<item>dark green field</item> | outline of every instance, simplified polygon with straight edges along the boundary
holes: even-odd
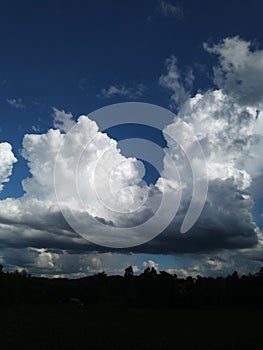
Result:
[[[177,349],[184,350],[193,349],[208,350],[242,349],[251,350],[263,348],[263,311],[233,310],[217,311],[150,309],[114,308],[67,306],[11,306],[1,307],[0,317],[1,321],[0,328],[0,350],[21,349],[76,349],[84,347],[86,349],[105,349],[109,350],[126,349],[154,349]]]

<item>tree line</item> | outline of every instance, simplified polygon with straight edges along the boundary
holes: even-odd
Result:
[[[74,304],[87,306],[92,305],[114,305],[140,307],[164,307],[187,308],[236,308],[240,307],[257,308],[263,307],[263,267],[258,273],[239,276],[236,271],[226,277],[219,277],[215,278],[203,276],[180,278],[175,274],[170,274],[164,271],[158,272],[153,268],[147,268],[140,275],[135,276],[131,266],[126,268],[123,276],[108,276],[103,272],[90,276],[77,279],[33,277],[25,271],[4,272],[3,266],[0,266],[0,305],[35,304]]]

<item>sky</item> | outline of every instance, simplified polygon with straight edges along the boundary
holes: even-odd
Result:
[[[122,274],[127,266],[132,265],[137,274],[148,266],[185,276],[189,274],[216,276],[229,274],[236,270],[241,274],[258,271],[262,264],[263,254],[263,64],[262,2],[258,0],[247,2],[232,0],[216,2],[183,0],[101,1],[66,0],[34,1],[2,0],[0,19],[0,261],[6,270],[25,269],[34,275],[76,278],[103,271],[109,274]],[[182,228],[184,224],[189,226],[184,234]]]

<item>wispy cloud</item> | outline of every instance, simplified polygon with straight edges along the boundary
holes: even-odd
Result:
[[[44,104],[41,102],[37,100],[36,101],[32,101],[32,103],[34,106],[42,108],[47,106],[44,105],[46,104]]]
[[[84,91],[87,87],[88,83],[88,79],[85,75],[85,77],[81,78],[79,82],[78,88],[82,91]]]
[[[112,85],[107,88],[103,88],[99,94],[98,93],[97,97],[106,98],[112,98],[120,96],[124,96],[129,98],[130,99],[135,99],[141,97],[146,89],[146,87],[142,84],[137,84],[136,86],[116,85]]]
[[[166,1],[162,0],[158,0],[158,5],[155,9],[153,15],[150,15],[148,18],[149,21],[153,20],[156,17],[160,16],[169,17],[173,17],[177,19],[178,20],[182,20],[183,18],[183,10],[181,6],[173,2]]]
[[[27,107],[23,104],[23,103],[21,98],[17,98],[19,99],[6,99],[6,101],[10,106],[18,109],[23,109]]]
[[[41,129],[39,125],[32,125],[32,129],[33,131],[38,133],[38,131],[39,133]]]
[[[160,86],[172,91],[171,99],[171,103],[170,107],[176,109],[181,105],[190,97],[190,93],[193,85],[193,82],[195,78],[191,69],[184,74],[182,74],[178,67],[177,58],[173,55],[165,60],[165,64],[166,72],[160,76],[159,81]]]
[[[181,19],[183,16],[183,11],[181,7],[177,4],[171,2],[160,0],[159,1],[159,5],[160,3],[159,9],[162,14],[166,17],[176,17]]]

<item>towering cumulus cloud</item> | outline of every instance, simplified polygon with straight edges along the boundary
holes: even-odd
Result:
[[[99,132],[97,124],[86,116],[80,116],[71,132],[65,133],[57,129],[51,129],[45,134],[29,134],[24,136],[22,156],[28,161],[29,169],[32,177],[23,180],[24,197],[18,198],[10,198],[0,201],[0,220],[3,225],[1,229],[1,246],[27,246],[31,245],[37,248],[50,247],[55,248],[90,249],[90,243],[81,238],[68,224],[61,213],[61,209],[70,210],[75,214],[80,222],[85,213],[85,223],[91,236],[99,235],[101,223],[107,223],[111,226],[130,226],[149,215],[149,209],[142,208],[136,215],[129,215],[129,211],[136,209],[145,193],[145,188],[138,185],[144,174],[144,165],[136,159],[122,156],[115,140],[110,139],[105,133]],[[73,190],[77,180],[79,193]],[[54,180],[55,166],[56,168],[56,186],[54,186]],[[109,179],[110,189],[105,183],[105,179]],[[114,211],[106,209],[115,204]],[[109,229],[103,230],[102,235],[106,235]],[[78,169],[78,175],[76,178],[76,165]],[[123,222],[123,212],[126,218]],[[101,205],[102,201],[107,205]],[[57,198],[59,194],[59,204]]]
[[[164,132],[172,135],[180,132],[182,120],[186,121],[194,130],[204,151],[207,165],[207,174],[209,182],[209,189],[206,204],[196,226],[186,236],[173,235],[178,229],[178,215],[165,234],[169,240],[175,242],[172,246],[174,251],[186,251],[211,250],[221,248],[242,248],[256,245],[260,231],[255,223],[250,210],[253,205],[253,199],[250,193],[251,186],[263,172],[263,156],[262,152],[263,142],[263,121],[261,115],[259,116],[256,108],[242,106],[219,89],[202,94],[198,94],[186,102],[171,125],[167,126]],[[187,207],[192,190],[190,177],[191,173],[182,160],[183,155],[178,152],[178,145],[174,143],[172,139],[168,137],[168,150],[170,157],[176,159],[182,178],[185,183],[185,192],[183,198]],[[164,169],[163,176],[169,179],[169,162],[164,161]],[[191,138],[185,135],[186,141],[189,148],[193,144]],[[168,245],[162,249],[169,249],[172,245]],[[165,244],[165,240],[160,240],[160,244]],[[183,214],[186,208],[181,207]]]

